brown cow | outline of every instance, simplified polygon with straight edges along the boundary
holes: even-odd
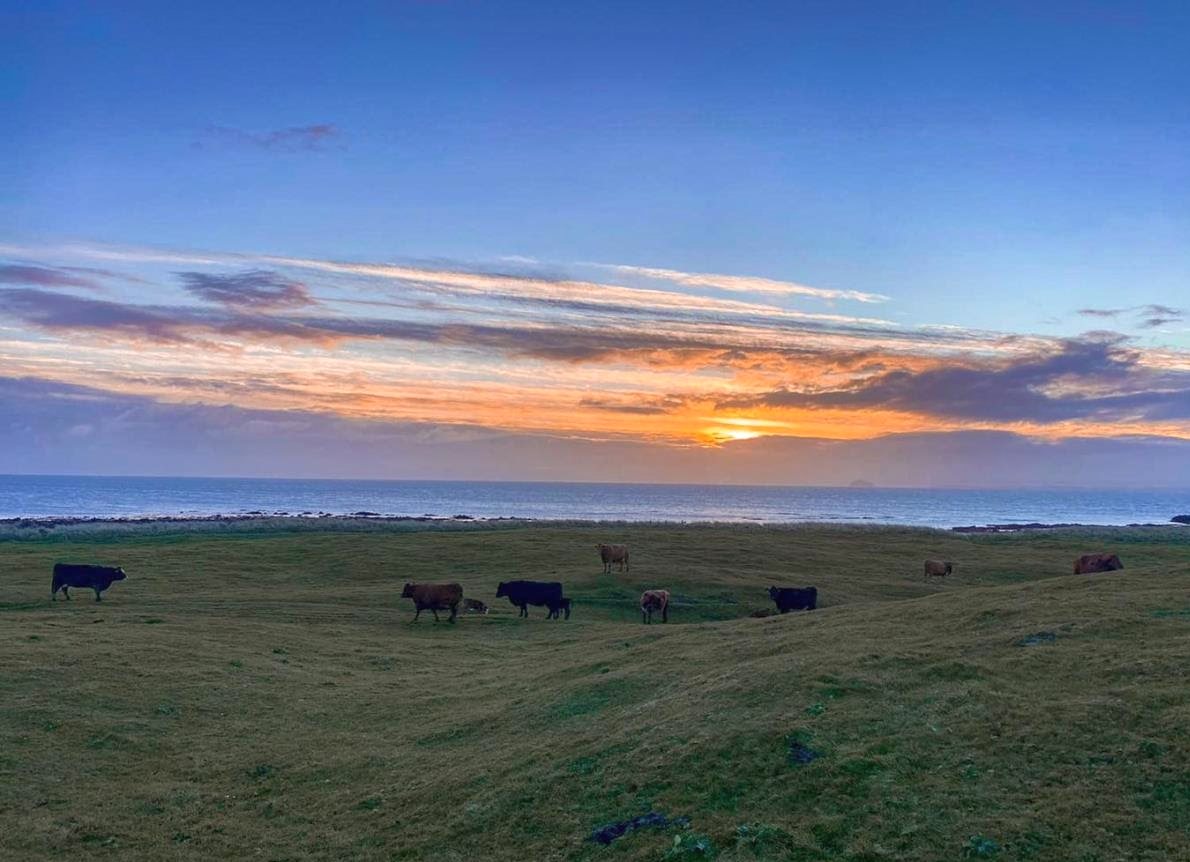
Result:
[[[640,606],[642,614],[642,623],[651,623],[653,612],[660,611],[663,623],[668,622],[668,606],[671,594],[666,590],[647,590],[641,595]]]
[[[604,573],[609,575],[613,563],[619,563],[619,571],[623,572],[628,569],[629,563],[629,552],[627,546],[623,545],[611,545],[602,543],[595,546],[599,552],[604,566]]]
[[[1120,570],[1124,568],[1118,556],[1114,554],[1087,554],[1079,557],[1074,561],[1073,570],[1074,574],[1094,573]]]
[[[931,577],[944,577],[952,573],[953,569],[953,565],[950,561],[932,560],[925,560],[924,567],[924,574],[923,579],[928,579]]]
[[[412,599],[417,610],[413,621],[418,619],[422,610],[430,609],[433,613],[436,622],[439,621],[438,610],[451,610],[449,622],[454,623],[457,617],[458,607],[463,597],[463,589],[458,583],[438,584],[426,584],[406,583],[400,597]]]

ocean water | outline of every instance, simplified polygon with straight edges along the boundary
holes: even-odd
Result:
[[[1190,514],[1190,491],[990,490],[617,484],[112,477],[0,476],[0,517],[117,517],[265,513],[305,514],[370,512],[383,515],[492,518],[503,517],[629,521],[824,522],[882,523],[939,527],[1037,522],[1103,524],[1164,523],[1177,514]]]

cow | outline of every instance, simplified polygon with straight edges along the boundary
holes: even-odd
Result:
[[[596,549],[599,551],[604,568],[604,574],[610,574],[612,564],[616,563],[619,567],[619,571],[623,572],[629,569],[629,552],[627,546],[623,545],[601,544],[596,544]]]
[[[784,614],[792,610],[815,610],[817,601],[817,588],[812,586],[805,588],[789,588],[772,586],[768,591],[769,596],[774,602],[779,612]]]
[[[1073,574],[1085,574],[1120,570],[1124,568],[1118,556],[1114,554],[1087,554],[1079,557],[1074,561]]]
[[[946,561],[930,559],[925,561],[923,579],[927,580],[932,577],[944,577],[953,573],[953,565],[950,561]]]
[[[496,594],[496,598],[507,597],[511,604],[519,608],[518,616],[529,617],[527,605],[543,606],[548,608],[547,618],[556,618],[559,609],[569,609],[569,600],[564,599],[562,583],[556,582],[546,582],[523,580],[500,582]]]
[[[61,590],[66,599],[70,600],[68,589],[71,587],[88,588],[94,590],[96,602],[102,601],[101,593],[110,587],[113,582],[126,579],[126,574],[122,568],[93,565],[57,563],[53,569],[51,599],[56,602],[57,591]]]
[[[641,594],[640,607],[642,615],[642,622],[646,624],[651,623],[654,612],[660,612],[663,624],[668,621],[668,606],[671,594],[666,590],[647,590]]]
[[[400,598],[408,598],[413,600],[416,610],[413,622],[417,621],[422,611],[428,609],[432,611],[435,622],[439,622],[438,611],[450,609],[449,623],[455,623],[458,611],[458,606],[463,598],[463,589],[458,583],[436,584],[428,584],[406,583]]]
[[[485,603],[476,599],[464,598],[462,602],[462,612],[472,614],[481,614],[485,615],[490,611]]]

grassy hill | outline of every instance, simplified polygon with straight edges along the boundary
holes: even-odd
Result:
[[[507,525],[501,529],[257,530],[72,534],[0,545],[0,858],[510,859],[1068,860],[1190,859],[1190,532],[1172,528],[964,536],[932,531],[878,528]],[[497,581],[514,577],[562,579],[576,604],[571,621],[521,620],[493,595]],[[399,587],[406,580],[457,580],[494,613],[436,625],[426,616],[417,625]],[[98,606],[81,590],[72,603],[48,602],[49,570],[57,560],[120,563],[130,574]],[[770,583],[819,586],[821,609],[813,613],[751,619]],[[594,828],[651,811],[690,818],[689,828],[635,830],[606,847],[585,840]],[[666,587],[678,596],[669,626],[641,626],[635,598],[646,587]],[[1076,552],[1118,551],[1125,572],[1078,577],[1068,574]],[[632,572],[604,576],[593,546],[599,539],[632,545]],[[945,583],[920,580],[925,556],[955,559],[957,573]]]

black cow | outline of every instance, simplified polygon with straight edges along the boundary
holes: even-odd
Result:
[[[519,616],[528,617],[527,605],[543,606],[549,609],[548,618],[557,618],[559,610],[565,609],[569,618],[569,600],[564,598],[562,584],[558,582],[543,582],[523,580],[516,580],[499,583],[496,598],[507,597],[511,604],[520,608]]]
[[[70,600],[68,587],[89,588],[95,591],[95,601],[101,601],[101,593],[110,587],[113,582],[126,579],[124,569],[94,565],[58,563],[54,566],[51,599],[56,601],[56,593],[61,590],[66,598]]]
[[[783,614],[793,610],[815,610],[817,601],[817,588],[812,586],[805,588],[786,588],[773,586],[769,589],[768,594],[776,605],[779,612]]]

